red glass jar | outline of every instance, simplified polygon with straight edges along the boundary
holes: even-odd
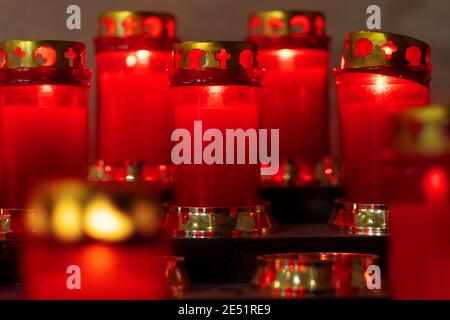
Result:
[[[91,71],[86,69],[85,61],[86,55],[84,44],[66,41],[8,41],[0,44],[0,159],[0,179],[4,187],[1,192],[1,207],[24,209],[27,197],[36,184],[46,181],[67,177],[85,178],[87,174],[88,110],[88,92],[90,84]]]
[[[167,70],[171,61],[171,50],[175,39],[175,24],[173,14],[127,11],[113,11],[100,15],[98,26],[99,35],[95,40],[97,75],[97,97],[98,101],[97,116],[97,150],[98,168],[102,171],[103,179],[125,181],[142,180],[167,183],[171,180],[168,166],[170,158],[170,135],[173,128],[173,116],[168,89],[168,80]]]
[[[30,233],[24,242],[24,249],[22,254],[23,278],[26,298],[35,300],[48,299],[96,299],[131,299],[135,300],[164,299],[169,297],[169,287],[164,275],[166,262],[164,257],[168,254],[168,248],[162,232],[161,209],[157,202],[146,195],[127,192],[122,189],[105,191],[105,188],[91,187],[74,181],[63,181],[53,187],[44,187],[37,193],[32,201],[32,206],[38,209],[39,213],[27,216],[27,226]]]
[[[393,298],[398,299],[450,299],[450,235],[448,231],[450,218],[450,106],[428,106],[400,113],[395,116],[395,144],[384,153],[384,175],[390,210],[389,220],[390,224],[389,276]]]
[[[328,85],[329,65],[328,38],[325,34],[325,23],[323,13],[308,11],[286,11],[275,10],[257,12],[250,15],[249,24],[250,35],[246,40],[258,44],[259,52],[259,65],[265,69],[264,82],[261,98],[261,128],[280,128],[280,171],[274,176],[262,176],[263,186],[284,185],[336,184],[336,178],[329,155]]]
[[[258,152],[250,146],[257,146],[257,140],[229,137],[228,130],[242,130],[242,133],[254,132],[253,138],[257,139],[257,131],[259,127],[259,109],[257,93],[261,82],[262,72],[256,68],[257,45],[244,42],[185,42],[174,47],[174,69],[171,75],[172,94],[175,99],[175,130],[171,140],[178,142],[172,149],[172,156],[174,175],[175,200],[168,216],[169,229],[183,235],[206,236],[234,232],[238,234],[242,231],[235,228],[240,208],[248,214],[253,213],[249,220],[255,221],[256,215],[265,221],[267,217],[259,198],[260,167],[257,161],[252,163],[250,152]],[[217,218],[208,219],[208,215],[201,212],[210,212],[210,216],[223,214],[223,219]],[[262,226],[256,223],[251,231],[259,232]],[[212,146],[211,141],[219,148],[213,152],[207,150]],[[181,151],[180,147],[182,142],[188,148]],[[231,148],[227,148],[229,141],[233,144]],[[242,151],[245,159],[241,159]],[[225,220],[230,222],[224,226]],[[222,223],[221,227],[214,225]]]
[[[392,129],[387,120],[390,114],[419,105],[429,104],[429,84],[431,67],[429,63],[430,55],[430,49],[428,45],[418,40],[399,35],[376,32],[355,32],[347,35],[344,48],[341,67],[335,70],[338,95],[341,137],[341,148],[344,184],[344,202],[352,207],[361,207],[377,205],[381,206],[386,204],[385,184],[382,178],[382,151],[389,144],[390,134]],[[356,210],[348,215],[358,215],[360,211]],[[361,209],[361,211],[378,210],[374,207],[370,209]]]

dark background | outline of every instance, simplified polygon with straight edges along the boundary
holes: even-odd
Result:
[[[433,78],[432,85],[432,99],[434,103],[450,101],[450,0],[390,0],[378,1],[356,0],[241,0],[70,0],[0,0],[0,40],[21,39],[52,39],[82,41],[88,45],[88,65],[94,68],[94,54],[92,40],[96,32],[96,20],[99,13],[108,10],[132,9],[173,12],[176,16],[178,24],[178,35],[184,40],[241,40],[246,37],[247,29],[246,23],[249,12],[264,9],[311,9],[323,11],[326,15],[328,34],[332,37],[331,52],[331,65],[335,67],[338,63],[341,47],[346,32],[365,29],[366,21],[366,8],[371,4],[380,5],[382,12],[382,30],[414,36],[429,43],[432,47]],[[82,13],[82,30],[66,30],[66,7],[72,4],[80,5]],[[331,109],[330,116],[333,154],[337,154],[337,122],[334,86],[330,85]],[[95,95],[95,83],[91,95],[91,109],[94,117]]]

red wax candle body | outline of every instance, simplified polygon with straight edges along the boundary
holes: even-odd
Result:
[[[34,245],[26,248],[23,262],[26,267],[24,274],[26,296],[30,299],[113,299],[128,299],[133,300],[162,299],[167,298],[168,293],[164,275],[165,262],[163,258],[163,253],[151,249],[147,246],[119,246],[97,243],[91,243],[69,246],[47,245],[43,243],[39,245]],[[68,285],[76,284],[73,268],[68,271],[68,266],[78,266],[80,271],[80,289],[69,289]]]
[[[164,171],[170,159],[170,135],[173,128],[173,114],[170,108],[170,98],[168,92],[168,78],[166,70],[171,59],[170,51],[148,50],[119,50],[115,51],[103,51],[96,54],[98,78],[98,159],[104,160],[107,165],[122,167],[126,161],[141,162],[147,167],[153,167],[158,170],[147,170],[146,180],[156,179],[160,169]]]
[[[337,73],[338,97],[340,118],[341,144],[343,166],[345,201],[359,203],[386,203],[382,173],[382,150],[387,146],[390,133],[389,123],[387,119],[389,114],[412,107],[429,104],[429,89],[425,86],[409,80],[376,74],[362,73]]]
[[[0,91],[0,106],[1,110],[0,125],[0,140],[1,150],[0,154],[1,172],[2,189],[1,196],[2,206],[10,208],[24,208],[30,192],[36,185],[45,181],[54,180],[64,177],[85,178],[87,174],[88,88],[84,87],[64,85],[44,85],[21,85],[1,86]]]
[[[450,299],[450,234],[447,229],[450,224],[450,159],[447,155],[447,158],[435,159],[416,158],[400,159],[390,162],[386,168],[385,175],[388,184],[390,211],[390,249],[389,262],[390,280],[393,297],[397,299]]]
[[[324,157],[329,155],[328,141],[328,65],[329,55],[327,50],[315,49],[277,49],[275,50],[259,50],[259,65],[266,69],[262,91],[261,108],[261,128],[280,128],[280,171],[273,179],[282,178],[283,165],[289,161],[296,164],[300,169],[299,182],[309,182],[314,179],[315,171],[315,165]]]
[[[210,128],[219,129],[224,139],[223,159],[226,159],[225,141],[226,129],[241,129],[246,130],[252,128],[258,131],[259,125],[259,109],[255,93],[259,88],[248,86],[225,85],[227,86],[182,86],[173,88],[176,100],[175,119],[176,128],[183,128],[188,129],[192,137],[191,146],[194,151],[193,139],[194,135],[194,121],[202,121],[203,132]],[[248,164],[248,146],[246,141],[246,164],[237,164],[236,157],[237,153],[236,142],[234,164],[204,164],[182,164],[174,166],[175,196],[177,205],[184,206],[225,207],[253,205],[259,204],[259,164]],[[203,142],[203,149],[209,142]]]

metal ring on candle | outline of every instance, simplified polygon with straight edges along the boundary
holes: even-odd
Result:
[[[337,198],[335,201],[335,207],[329,222],[331,226],[336,227],[350,234],[378,236],[383,236],[388,234],[388,216],[389,212],[388,205],[384,204],[368,204],[347,202]]]
[[[166,204],[167,212],[164,224],[167,232],[172,236],[177,237],[197,238],[230,237],[255,236],[264,235],[272,231],[275,225],[274,221],[269,211],[269,202],[263,202],[254,206],[248,206],[224,208],[216,207],[184,207],[169,203]]]
[[[176,25],[174,15],[169,13],[134,11],[111,11],[100,14],[98,19],[97,30],[98,35],[95,39],[96,52],[120,50],[136,50],[149,49],[170,51],[174,43],[178,41],[176,34]]]
[[[160,12],[128,11],[113,11],[105,12],[99,15],[97,28],[98,36],[101,37],[120,37],[143,36],[157,38],[174,38],[175,34],[175,18],[173,14]]]
[[[302,298],[316,295],[341,296],[352,296],[364,292],[368,293],[367,284],[367,268],[377,263],[379,257],[374,254],[354,253],[320,252],[318,253],[295,253],[273,254],[258,256],[256,270],[251,282],[254,287],[274,297],[281,298]]]
[[[261,85],[262,77],[262,70],[257,68],[257,45],[253,43],[236,41],[189,41],[174,45],[173,53],[173,67],[170,77],[170,82],[172,86],[183,85],[228,84]]]
[[[89,166],[88,182],[121,182],[125,181],[129,182],[138,181],[158,181],[170,184],[172,181],[172,172],[170,164],[163,164],[150,166],[141,161],[137,161],[109,162],[102,160],[98,160],[96,163]]]
[[[12,238],[19,237],[25,232],[26,226],[26,222],[29,217],[30,216],[38,214],[38,210],[28,209],[18,209],[4,208],[0,208],[0,239],[5,238]]]
[[[429,45],[422,41],[407,36],[384,32],[372,31],[359,31],[346,34],[340,69],[356,68],[379,67],[397,67],[426,66],[430,65],[430,59],[431,49]]]
[[[280,168],[282,168],[276,175],[266,176],[261,176],[261,182],[263,186],[280,186],[306,185],[335,186],[339,185],[341,181],[339,166],[339,164],[337,160],[331,157],[325,157],[314,163],[310,163],[299,161],[289,160],[280,164]]]
[[[0,43],[0,84],[5,85],[38,84],[42,83],[49,84],[66,84],[73,85],[90,86],[90,80],[92,72],[86,68],[86,52],[85,45],[79,42],[47,40],[11,40]]]
[[[267,11],[260,11],[252,13],[249,17],[249,37],[246,39],[251,42],[257,43],[260,49],[304,48],[324,49],[328,49],[329,39],[325,33],[325,19],[323,13],[315,11],[297,10],[271,10]]]

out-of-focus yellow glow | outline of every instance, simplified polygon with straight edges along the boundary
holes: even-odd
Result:
[[[75,200],[67,199],[63,198],[56,203],[52,217],[51,224],[53,232],[60,240],[69,242],[79,240],[82,235],[82,211],[80,207]]]
[[[42,213],[37,212],[35,213],[27,214],[26,217],[26,226],[27,230],[28,230],[36,235],[42,236],[47,234],[48,232],[48,222],[47,217],[46,215]]]
[[[141,201],[137,201],[133,206],[133,215],[136,227],[138,231],[141,235],[148,236],[152,236],[156,234],[161,228],[162,224],[160,212],[159,208],[155,205],[147,202]]]
[[[86,208],[84,224],[84,229],[87,235],[95,239],[114,242],[123,241],[130,237],[133,233],[134,227],[132,220],[125,214],[119,210],[105,197],[100,197],[93,200]]]

